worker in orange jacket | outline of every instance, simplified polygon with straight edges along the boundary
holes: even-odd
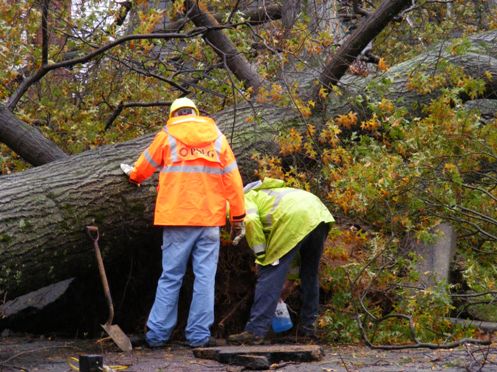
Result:
[[[154,224],[163,227],[162,263],[163,271],[158,283],[155,300],[148,319],[145,339],[150,347],[164,346],[169,339],[177,321],[178,297],[188,261],[191,255],[195,278],[191,305],[185,334],[187,340],[192,347],[216,345],[210,334],[210,328],[214,320],[214,291],[220,241],[220,227],[226,222],[226,201],[229,207],[232,237],[239,241],[245,232],[243,222],[245,215],[243,185],[234,155],[226,139],[211,118],[201,116],[194,102],[187,98],[179,98],[172,103],[168,123],[155,137],[152,143],[142,154],[133,167],[121,163],[121,168],[133,182],[140,184],[152,175],[156,170],[160,171],[154,219]]]

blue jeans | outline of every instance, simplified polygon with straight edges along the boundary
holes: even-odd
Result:
[[[185,335],[187,340],[191,346],[199,346],[207,342],[210,336],[210,327],[214,321],[214,299],[215,281],[219,252],[220,232],[219,227],[212,227],[168,226],[163,228],[162,263],[163,271],[158,283],[155,300],[147,322],[148,331],[145,336],[147,343],[151,346],[160,346],[165,344],[169,339],[177,321],[178,302],[179,294],[189,258],[191,255],[193,270],[195,277],[192,297]]]
[[[318,316],[319,300],[319,264],[323,249],[324,243],[328,234],[329,224],[321,223],[280,260],[278,265],[274,266],[270,265],[258,267],[258,275],[253,303],[251,308],[250,317],[245,329],[255,335],[260,336],[265,336],[270,326],[291,263],[298,250],[301,256],[300,269],[302,304],[300,314],[300,325],[303,329],[312,327]]]

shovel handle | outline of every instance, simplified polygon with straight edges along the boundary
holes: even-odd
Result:
[[[93,242],[98,241],[99,237],[99,234],[98,227],[94,226],[86,226],[87,233]]]
[[[108,318],[106,325],[111,325],[113,320],[114,314],[114,310],[113,303],[108,282],[103,261],[98,243],[99,235],[98,227],[94,226],[86,226],[87,233],[94,244],[94,249],[99,271],[100,277],[102,283],[103,289],[107,304],[109,313]]]

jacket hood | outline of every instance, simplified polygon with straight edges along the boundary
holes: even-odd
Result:
[[[166,125],[169,134],[181,142],[189,146],[204,146],[215,141],[221,134],[213,119],[207,117],[191,115],[187,115],[185,116],[180,116],[169,119]]]
[[[252,190],[268,189],[285,187],[285,182],[282,180],[266,177],[265,177],[263,181],[257,181],[247,184],[244,188],[244,192],[246,193]]]

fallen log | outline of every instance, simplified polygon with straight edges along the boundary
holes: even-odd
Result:
[[[127,247],[138,246],[159,230],[152,227],[157,174],[140,187],[131,184],[119,168],[120,163],[133,163],[152,140],[153,134],[132,141],[111,146],[105,146],[19,173],[0,177],[0,259],[2,266],[0,273],[0,292],[12,298],[58,281],[77,276],[95,269],[91,243],[85,231],[86,225],[97,225],[101,232],[101,243],[104,260],[111,261],[124,254]],[[250,157],[257,148],[266,152],[277,134],[277,129],[271,130],[271,124],[279,122],[285,125],[293,114],[289,109],[270,107],[247,107],[224,113],[218,117],[218,122],[228,137],[233,133],[233,147],[246,182],[254,177],[255,163]],[[259,123],[246,123],[244,118],[255,115],[254,110],[272,119]]]

